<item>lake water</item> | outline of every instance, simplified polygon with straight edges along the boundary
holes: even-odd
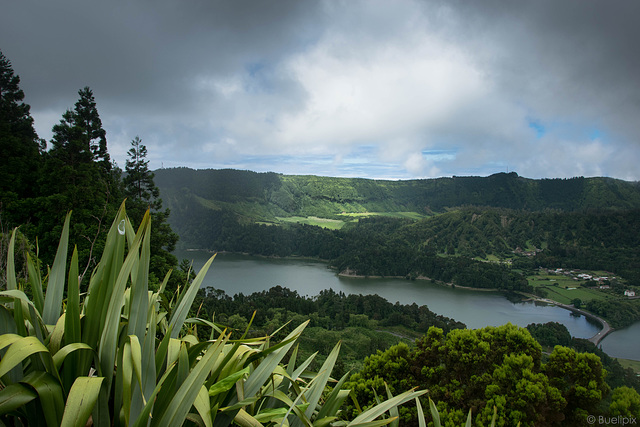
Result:
[[[340,277],[324,263],[312,260],[276,259],[229,254],[218,254],[202,285],[224,290],[229,295],[240,293],[247,295],[279,285],[297,291],[300,295],[315,296],[324,288],[348,294],[377,294],[393,303],[426,305],[431,311],[464,322],[470,329],[501,325],[509,322],[524,327],[531,323],[559,322],[565,325],[574,337],[589,338],[601,330],[600,325],[580,316],[573,315],[570,311],[558,307],[527,302],[512,303],[500,293],[453,288],[424,281],[409,281],[401,279],[365,279]],[[610,356],[640,360],[640,321],[628,328],[613,332],[600,343],[602,347]],[[177,258],[193,260],[194,268],[197,272],[211,255],[202,251],[176,252]]]

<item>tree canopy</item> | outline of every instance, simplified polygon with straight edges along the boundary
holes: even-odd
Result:
[[[137,135],[131,142],[131,147],[128,152],[123,179],[124,192],[131,217],[138,221],[142,220],[144,214],[149,208],[153,225],[151,229],[151,240],[152,256],[150,269],[152,276],[152,282],[157,286],[167,273],[178,264],[178,260],[172,253],[178,240],[178,235],[174,233],[167,221],[170,214],[170,209],[163,209],[163,203],[158,189],[154,182],[154,173],[149,170],[147,157],[148,153],[147,148]],[[171,277],[167,289],[173,292],[184,279],[181,271],[177,271]]]
[[[75,218],[70,230],[70,239],[78,248],[81,279],[97,265],[96,255],[102,251],[107,231],[105,221],[116,213],[123,199],[128,196],[128,207],[136,222],[142,221],[145,211],[150,208],[154,224],[151,241],[154,256],[151,262],[152,283],[157,286],[169,270],[177,266],[178,262],[171,253],[178,238],[167,222],[169,210],[163,209],[158,189],[153,182],[153,173],[148,169],[147,150],[138,137],[133,140],[124,178],[121,170],[111,160],[107,144],[107,135],[102,123],[93,91],[88,86],[79,90],[77,103],[62,114],[62,119],[52,128],[53,134],[47,151],[45,141],[38,138],[34,128],[29,106],[23,102],[24,92],[19,88],[20,79],[14,73],[9,60],[0,51],[0,166],[0,225],[4,228],[19,226],[26,237],[33,242],[37,240],[44,264],[51,264],[54,260],[46,258],[55,251],[65,216],[72,211]],[[174,281],[182,280],[181,271],[173,275]]]
[[[25,96],[19,85],[20,81],[19,75],[15,75],[10,61],[0,51],[0,206],[0,222],[5,221],[5,226],[13,226],[33,221],[30,214],[36,210],[30,202],[38,193],[36,184],[41,164],[44,141],[39,139],[34,127],[29,105],[23,102]]]
[[[599,413],[601,404],[610,390],[605,380],[606,373],[599,358],[591,353],[579,353],[567,347],[557,346],[549,357],[549,361],[544,364],[540,344],[523,328],[509,324],[497,327],[488,327],[476,330],[456,329],[445,335],[441,329],[432,326],[423,338],[418,340],[414,349],[401,344],[366,358],[363,369],[351,377],[349,385],[361,401],[375,402],[375,393],[384,393],[385,382],[395,395],[416,386],[428,389],[430,398],[437,402],[443,425],[463,425],[470,408],[476,423],[486,425],[490,423],[495,405],[500,415],[497,425],[502,426],[520,424],[524,426],[543,425],[585,425],[586,415]],[[402,409],[403,425],[417,425],[415,410],[410,406]]]

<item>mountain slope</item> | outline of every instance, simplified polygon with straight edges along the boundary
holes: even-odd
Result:
[[[542,179],[538,180],[523,178],[514,173],[501,173],[485,177],[460,177],[397,181],[309,176],[293,176],[226,169],[222,170],[195,170],[184,168],[155,170],[155,181],[167,205],[175,213],[198,206],[212,212],[219,211],[231,212],[243,222],[267,221],[275,223],[276,217],[299,216],[313,216],[325,218],[338,218],[344,213],[389,212],[413,212],[423,215],[442,212],[462,206],[481,206],[538,211],[552,209],[567,211],[578,211],[590,209],[625,209],[640,208],[640,184],[607,178]]]

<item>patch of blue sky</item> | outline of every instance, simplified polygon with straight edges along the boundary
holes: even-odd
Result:
[[[253,62],[246,64],[244,68],[248,72],[249,76],[254,77],[254,78],[261,74],[265,69],[267,64],[263,61],[256,61],[258,62]]]
[[[576,140],[582,140],[587,139],[593,141],[598,140],[602,142],[607,142],[606,134],[603,129],[592,124],[588,124],[570,121],[557,120],[543,124],[541,120],[528,118],[528,127],[535,132],[537,139],[539,139],[546,135],[554,135],[561,138]]]
[[[538,139],[542,138],[547,132],[547,130],[540,120],[533,119],[529,118],[528,121],[528,126],[535,132]]]
[[[274,172],[286,174],[301,175],[334,176],[342,177],[386,179],[392,180],[403,179],[410,179],[411,177],[400,165],[393,163],[386,163],[363,157],[348,155],[336,162],[335,156],[325,155],[314,156],[310,155],[299,156],[291,155],[267,155],[263,156],[245,156],[219,164],[215,162],[208,164],[206,168],[229,168],[262,172]]]
[[[457,154],[458,150],[456,149],[432,149],[430,150],[424,150],[421,152],[425,159],[436,162],[443,161],[451,161],[456,159]]]
[[[267,62],[263,61],[258,61],[256,62],[252,62],[245,65],[246,77],[244,80],[243,88],[248,93],[268,92],[272,91],[274,87],[271,80],[273,76],[271,68]]]
[[[608,141],[607,140],[606,134],[602,129],[596,128],[592,129],[588,131],[588,136],[591,141],[596,141],[596,140],[604,142]]]

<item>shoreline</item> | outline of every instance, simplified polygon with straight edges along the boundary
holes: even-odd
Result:
[[[606,320],[596,315],[581,309],[575,308],[574,306],[560,303],[556,301],[520,291],[513,291],[526,298],[524,301],[529,300],[556,306],[592,319],[598,322],[603,328],[593,336],[587,339],[597,346],[609,334],[615,330],[610,326]],[[184,250],[188,252],[195,251],[202,251],[210,253],[223,254],[236,254],[271,259],[283,259],[302,260],[307,259],[327,263],[329,268],[336,270],[335,267],[328,265],[328,260],[324,260],[312,257],[290,256],[286,257],[255,255],[250,254],[224,251],[214,251],[203,249],[197,249],[191,248]],[[493,288],[477,288],[452,284],[434,280],[425,276],[418,276],[414,280],[431,281],[436,284],[449,287],[453,289],[457,288],[474,291],[483,292],[504,292],[504,290]],[[376,276],[360,275],[353,273],[349,268],[335,274],[339,277],[358,279],[391,279],[412,280],[404,276]]]
[[[422,281],[433,281],[433,283],[438,285],[450,287],[454,289],[463,289],[475,291],[486,292],[503,292],[503,290],[496,288],[477,288],[458,285],[454,285],[453,283],[448,283],[435,280],[425,276],[418,276],[412,279],[409,279],[405,276],[380,276],[360,275],[352,273],[347,269],[347,270],[337,273],[336,272],[337,276],[346,278],[363,279],[397,279],[415,281],[419,280]]]
[[[609,324],[606,320],[594,314],[584,310],[546,298],[542,298],[537,296],[519,291],[514,291],[527,299],[523,301],[532,301],[539,302],[559,307],[572,312],[585,316],[598,322],[603,327],[594,336],[585,339],[598,346],[605,337],[615,330]],[[373,276],[359,275],[352,273],[348,269],[344,271],[336,274],[340,277],[363,279],[375,279],[379,278],[398,279],[407,279],[406,277],[400,276]],[[457,288],[474,291],[485,292],[502,292],[502,290],[495,288],[478,288],[456,285],[452,283],[446,283],[438,281],[434,281],[434,283],[450,287],[454,289]],[[433,280],[425,276],[418,276],[414,280]]]
[[[520,295],[525,296],[529,300],[540,302],[556,306],[592,319],[598,322],[602,326],[601,330],[587,340],[598,346],[603,339],[609,334],[615,330],[615,328],[611,327],[606,320],[588,311],[577,308],[572,305],[563,304],[547,298],[543,298],[522,292],[518,292]]]

